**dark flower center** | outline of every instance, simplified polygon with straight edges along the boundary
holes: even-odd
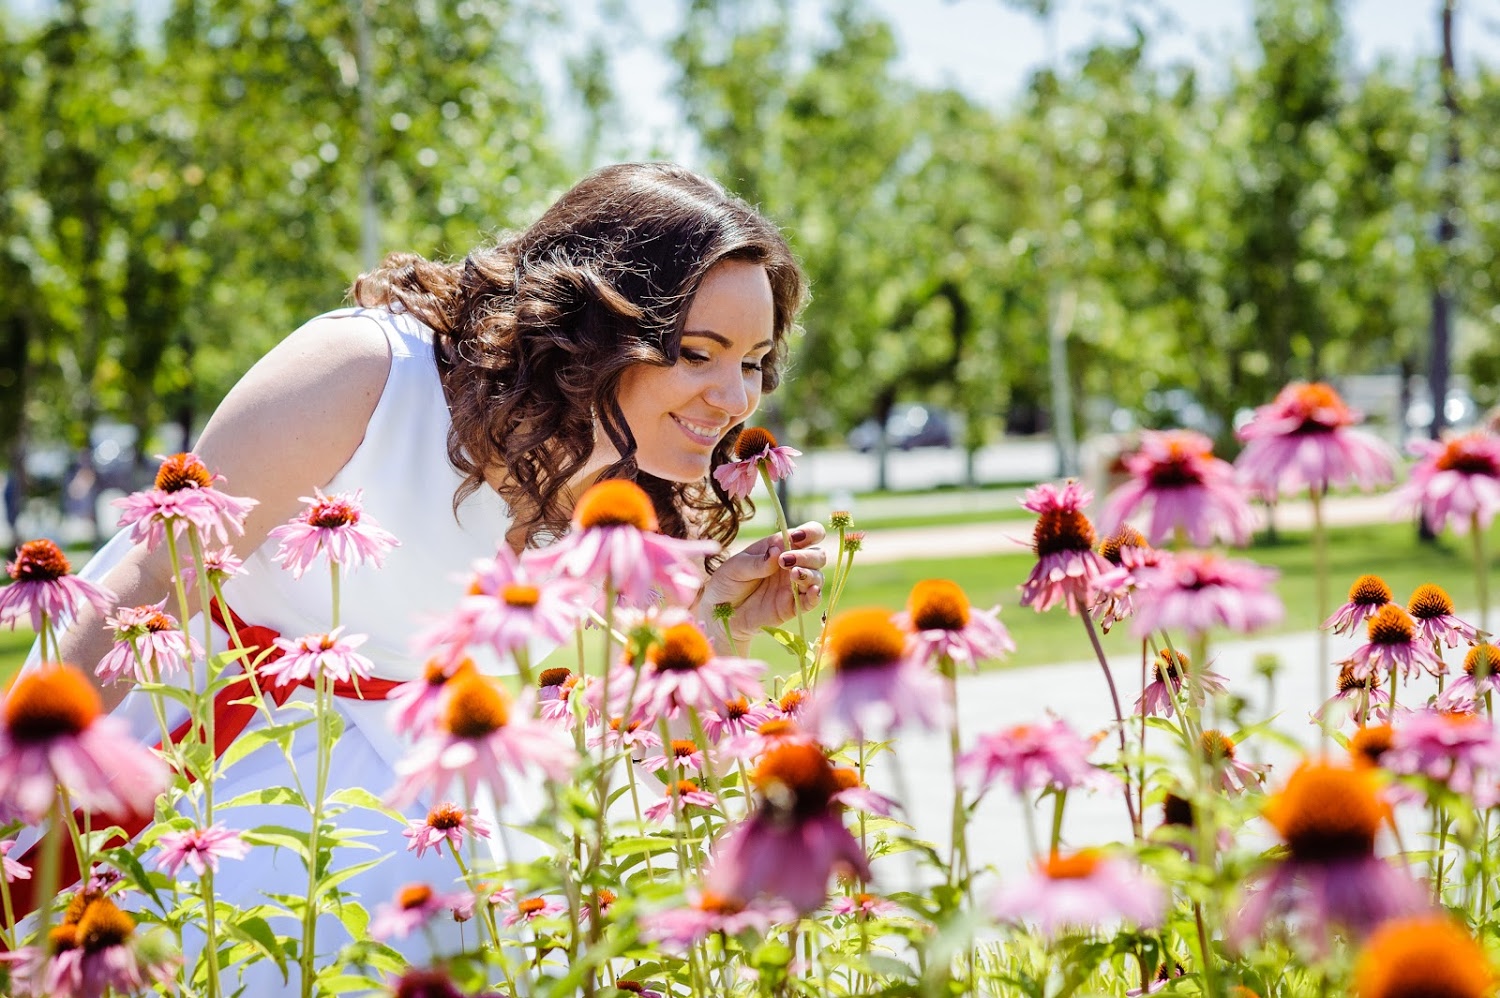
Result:
[[[456,737],[470,739],[481,739],[506,726],[509,718],[509,706],[503,691],[476,673],[470,673],[450,680],[453,684],[446,712],[446,727]]]
[[[801,821],[827,814],[832,797],[841,790],[833,767],[819,746],[814,744],[785,742],[767,749],[752,775],[753,782],[775,812]]]
[[[1373,855],[1375,835],[1384,817],[1384,810],[1375,787],[1365,772],[1317,763],[1308,763],[1295,772],[1284,790],[1267,804],[1267,816],[1286,842],[1294,859],[1307,862],[1327,862],[1349,858],[1361,858]]]
[[[14,683],[4,700],[4,720],[11,738],[24,743],[42,743],[65,736],[77,736],[87,729],[103,710],[99,693],[82,673],[70,666],[58,664],[44,666],[22,674]]]
[[[695,625],[684,623],[667,628],[663,633],[659,642],[653,645],[648,653],[648,657],[659,671],[689,672],[698,670],[712,658],[712,649],[705,635]]]
[[[1405,610],[1394,604],[1385,604],[1369,620],[1367,625],[1369,638],[1372,643],[1389,646],[1409,644],[1413,641],[1415,633],[1412,620]]]
[[[55,543],[44,538],[23,543],[18,549],[16,559],[7,567],[12,579],[24,582],[46,582],[55,581],[69,574],[71,570],[70,562]]]
[[[1409,600],[1408,609],[1411,615],[1418,619],[1429,620],[1452,614],[1454,608],[1452,600],[1444,589],[1435,584],[1428,583],[1418,587]]]
[[[1092,551],[1096,537],[1094,529],[1088,518],[1080,510],[1064,508],[1045,511],[1040,514],[1034,529],[1033,542],[1034,552],[1038,557],[1067,552]]]
[[[407,885],[400,889],[397,896],[397,905],[404,910],[411,910],[423,907],[432,900],[434,893],[430,885],[418,883]]]
[[[1151,486],[1157,488],[1183,487],[1202,484],[1203,478],[1197,465],[1203,456],[1189,449],[1179,441],[1174,441],[1168,444],[1168,452],[1164,458],[1153,463],[1145,475]]]
[[[905,649],[905,636],[892,620],[886,611],[878,609],[861,609],[844,612],[829,625],[827,647],[838,668],[846,671],[887,668],[899,661]]]
[[[1490,477],[1500,477],[1500,468],[1492,456],[1484,451],[1471,446],[1467,438],[1458,438],[1448,442],[1444,450],[1436,462],[1436,469],[1442,471],[1455,471],[1466,474]]]
[[[1500,673],[1500,648],[1493,644],[1486,642],[1472,647],[1466,655],[1463,666],[1466,673],[1477,678],[1481,676],[1494,676]]]
[[[351,503],[345,500],[329,498],[317,503],[308,511],[306,521],[309,525],[321,528],[335,529],[359,523],[360,514]]]
[[[1120,565],[1122,560],[1122,549],[1128,547],[1145,548],[1149,546],[1145,536],[1133,527],[1124,525],[1100,545],[1099,554],[1113,565]]]
[[[949,580],[937,579],[918,582],[914,587],[909,598],[909,611],[914,629],[922,630],[960,631],[969,623],[970,606],[967,596],[958,584]]]
[[[171,493],[192,488],[210,488],[214,480],[212,474],[197,455],[190,453],[179,453],[165,459],[160,466],[155,481],[155,488],[160,491]]]
[[[738,460],[743,461],[761,454],[767,450],[777,446],[774,435],[769,431],[761,427],[748,427],[742,431],[736,442],[735,453]]]
[[[584,529],[618,526],[630,526],[642,531],[654,532],[660,529],[650,498],[635,482],[618,479],[610,479],[598,483],[588,489],[580,499],[575,510],[575,522]]]
[[[135,928],[135,921],[106,898],[99,898],[88,905],[76,927],[78,944],[88,953],[96,953],[109,947],[121,945],[129,939]]]
[[[560,686],[570,678],[572,674],[568,668],[550,668],[542,671],[538,678],[538,687],[544,689],[550,687]]]
[[[465,818],[465,812],[452,803],[443,803],[431,809],[426,821],[427,826],[438,830],[445,831],[460,827],[463,823]]]

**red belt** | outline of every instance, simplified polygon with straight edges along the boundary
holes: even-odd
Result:
[[[258,710],[249,674],[256,665],[281,659],[285,652],[273,643],[281,635],[270,628],[248,625],[230,608],[224,605],[233,628],[225,622],[219,601],[212,602],[210,612],[212,620],[249,652],[240,661],[247,674],[221,689],[213,699],[214,756],[216,761],[242,733]],[[74,816],[78,826],[99,829],[117,826],[125,833],[105,843],[105,849],[124,845],[152,823],[153,814],[114,815],[98,812],[87,814],[79,809]],[[336,697],[378,701],[387,699],[399,682],[372,677],[357,683],[337,679],[331,689]],[[36,879],[12,881],[10,888],[17,919],[36,909]],[[59,886],[75,884],[82,878],[74,850],[66,844],[62,850]],[[313,687],[312,679],[303,679],[270,689],[260,682],[261,692],[279,706],[288,699],[296,686]],[[191,716],[170,733],[171,743],[180,745],[199,722]],[[41,846],[40,840],[19,860],[35,869]],[[62,829],[47,829],[44,834],[66,834]],[[160,752],[165,744],[159,741],[155,747]]]

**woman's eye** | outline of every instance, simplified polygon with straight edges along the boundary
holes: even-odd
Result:
[[[680,358],[684,361],[694,364],[699,364],[707,362],[709,358],[706,354],[699,351],[689,350],[680,350]]]
[[[743,370],[750,372],[759,372],[763,371],[763,361],[746,361],[742,366]]]

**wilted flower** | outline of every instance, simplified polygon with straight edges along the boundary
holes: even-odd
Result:
[[[1254,516],[1237,481],[1232,466],[1213,455],[1210,438],[1193,430],[1169,430],[1144,432],[1139,450],[1123,459],[1133,480],[1117,488],[1108,498],[1100,518],[1100,529],[1106,534],[1112,533],[1134,514],[1150,506],[1152,516],[1144,532],[1150,544],[1159,545],[1172,540],[1179,532],[1194,546],[1205,547],[1219,540],[1232,544],[1247,543],[1254,525]]]
[[[998,621],[999,606],[987,611],[974,609],[961,587],[950,580],[934,579],[918,582],[910,593],[907,610],[893,618],[896,625],[910,632],[920,661],[935,666],[942,657],[976,670],[980,661],[996,659],[1015,650],[1015,645],[1003,624]]]
[[[1443,441],[1413,441],[1409,448],[1420,457],[1408,479],[1394,494],[1402,509],[1419,511],[1431,531],[1438,532],[1451,525],[1456,533],[1466,533],[1476,521],[1480,529],[1487,530],[1500,506],[1500,438],[1483,430],[1452,436]]]
[[[397,538],[362,511],[362,490],[328,496],[315,488],[315,495],[298,499],[307,505],[295,518],[269,532],[268,539],[279,543],[274,559],[298,578],[320,561],[333,563],[348,571],[368,563],[380,568],[388,552],[400,544]]]
[[[1132,634],[1142,640],[1158,629],[1200,635],[1217,626],[1246,634],[1280,622],[1285,610],[1280,599],[1270,587],[1278,572],[1251,562],[1221,557],[1215,554],[1191,552],[1165,558],[1156,566],[1139,570],[1138,577],[1149,598],[1143,599],[1132,624]]]
[[[1463,926],[1444,913],[1435,913],[1387,921],[1368,939],[1353,970],[1354,992],[1361,998],[1489,998],[1494,994],[1496,978],[1485,950]]]
[[[489,823],[478,817],[479,813],[477,807],[465,810],[450,802],[443,802],[431,808],[424,820],[410,822],[402,834],[411,840],[407,847],[408,851],[415,850],[419,859],[429,848],[440,854],[442,845],[445,841],[455,853],[459,850],[466,832],[478,838],[490,838],[491,831]]]
[[[1150,716],[1174,716],[1177,696],[1184,686],[1190,666],[1188,657],[1182,653],[1163,648],[1159,653],[1154,668],[1154,680],[1145,687],[1135,706],[1135,713]],[[1224,693],[1226,678],[1204,667],[1197,676],[1197,688],[1200,701],[1206,695]],[[1187,684],[1191,690],[1192,684]]]
[[[713,475],[717,483],[731,498],[740,499],[752,495],[763,467],[773,483],[789,476],[795,469],[794,458],[802,455],[800,451],[788,446],[778,446],[771,432],[761,427],[747,427],[740,433],[735,446],[736,460],[725,463],[714,469]]]
[[[840,613],[828,624],[825,648],[834,670],[810,693],[806,719],[808,728],[826,740],[846,733],[855,738],[875,737],[911,723],[930,728],[939,726],[947,714],[947,698],[939,677],[916,662],[906,649],[906,636],[884,609],[859,609]]]
[[[1379,576],[1367,574],[1359,577],[1350,587],[1347,602],[1321,625],[1325,628],[1332,628],[1334,634],[1351,633],[1381,608],[1393,601],[1393,595],[1388,585]]]
[[[1335,390],[1327,384],[1293,382],[1282,389],[1273,403],[1256,408],[1254,418],[1236,432],[1245,445],[1234,464],[1245,481],[1269,502],[1279,495],[1311,490],[1322,495],[1332,488],[1355,484],[1368,490],[1392,481],[1394,455],[1390,447],[1373,435],[1351,428],[1363,419],[1361,414],[1348,408]]]
[[[57,630],[74,620],[84,606],[91,605],[101,614],[107,614],[114,606],[116,596],[106,588],[72,575],[70,562],[53,541],[42,539],[23,543],[18,549],[15,559],[7,564],[8,573],[14,582],[0,590],[0,623],[13,629],[20,620],[28,618],[33,631],[41,632],[44,616]]]
[[[960,774],[977,779],[980,793],[986,792],[997,779],[1003,779],[1018,796],[1041,790],[1065,791],[1082,788],[1104,789],[1116,785],[1114,777],[1090,763],[1089,758],[1097,744],[1097,739],[1080,737],[1063,719],[1049,718],[1038,723],[1018,725],[980,736],[975,747],[959,757],[957,763]]]
[[[114,615],[106,618],[106,625],[113,629],[114,645],[100,660],[95,673],[103,682],[112,682],[126,675],[142,682],[159,682],[162,677],[184,670],[192,657],[204,655],[201,646],[182,631],[175,618],[163,612],[166,600],[157,603],[133,608],[120,607]]]
[[[161,851],[155,862],[169,877],[175,878],[185,863],[201,878],[208,869],[217,872],[220,858],[243,859],[248,853],[250,848],[237,831],[226,828],[218,822],[207,828],[163,833],[156,842]]]
[[[1049,484],[1040,485],[1028,491],[1022,501],[1022,507],[1039,515],[1033,534],[1033,550],[1039,560],[1022,587],[1021,605],[1043,612],[1059,601],[1064,602],[1070,614],[1084,612],[1090,600],[1094,579],[1109,566],[1093,549],[1095,538],[1094,528],[1082,511],[1093,499],[1092,493],[1073,480],[1059,489]]]
[[[1160,884],[1132,864],[1088,848],[1068,855],[1053,854],[1029,875],[1001,885],[989,903],[990,914],[999,920],[1034,922],[1042,934],[1050,937],[1070,928],[1091,929],[1122,920],[1146,929],[1160,925],[1165,909],[1165,895]]]
[[[254,499],[228,496],[213,486],[223,478],[212,473],[197,456],[191,453],[180,453],[162,459],[153,488],[114,501],[113,505],[121,509],[120,526],[130,528],[131,540],[154,548],[164,540],[166,525],[171,524],[174,537],[181,536],[189,525],[195,526],[206,545],[215,534],[221,544],[228,544],[230,529],[237,535],[243,534],[243,523],[250,510],[259,503]]]

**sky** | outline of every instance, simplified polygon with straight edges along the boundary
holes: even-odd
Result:
[[[867,0],[894,26],[901,50],[900,73],[922,84],[954,86],[998,108],[1013,100],[1048,57],[1048,42],[1035,19],[996,0]],[[1211,77],[1251,51],[1252,0],[1057,0],[1056,48],[1062,60],[1100,39],[1129,39],[1124,11],[1138,11],[1149,27],[1150,57],[1162,63],[1190,61]],[[622,153],[641,156],[656,150],[693,158],[670,97],[671,70],[657,52],[678,24],[676,0],[614,0],[625,7],[642,36],[614,48],[616,82],[627,126]],[[1346,24],[1354,65],[1361,68],[1386,58],[1407,66],[1439,52],[1438,13],[1442,0],[1345,0]],[[1476,61],[1500,63],[1500,0],[1459,0],[1456,38],[1461,72],[1472,69]],[[577,20],[576,38],[585,38],[599,0],[558,0],[566,16]],[[542,72],[554,89],[561,83],[558,69],[543,65]]]

